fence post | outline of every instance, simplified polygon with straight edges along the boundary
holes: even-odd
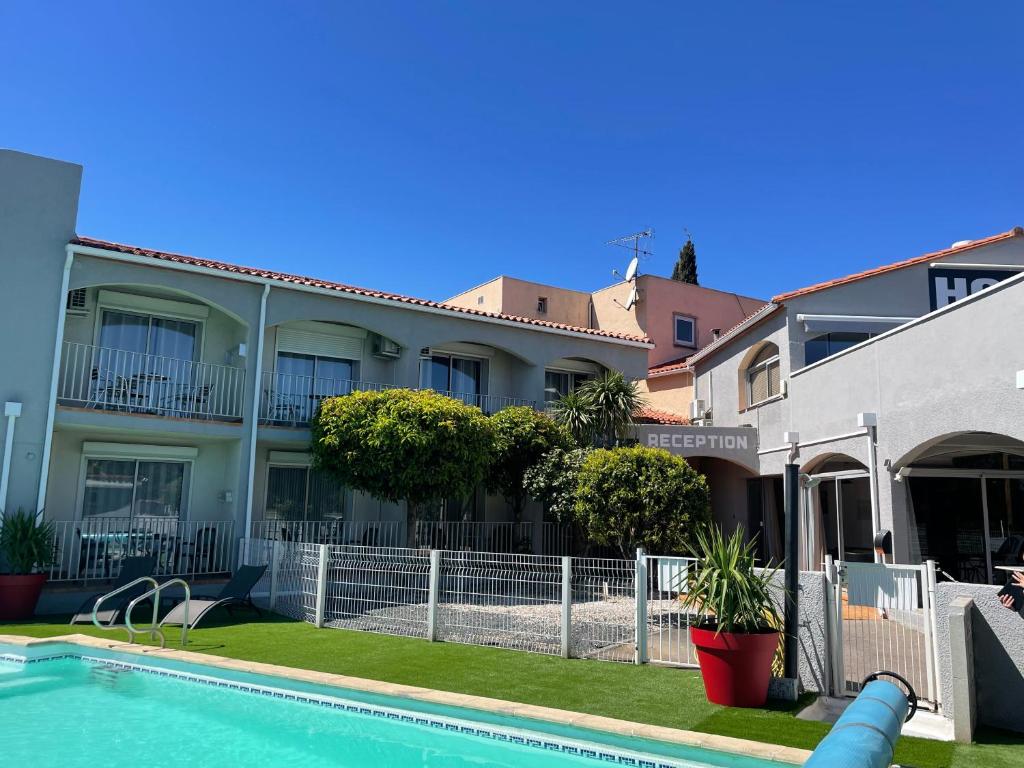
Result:
[[[281,556],[279,541],[275,539],[272,543],[270,570],[270,583],[269,610],[274,611],[276,607],[278,592],[279,571]]]
[[[572,592],[572,558],[568,556],[562,556],[561,583],[561,657],[566,658],[571,658],[571,637],[572,633],[571,616]]]
[[[326,600],[328,569],[329,546],[322,543],[319,547],[319,555],[318,576],[316,598],[315,626],[322,628],[324,625],[324,620]]]
[[[923,570],[924,583],[922,584],[923,602],[926,611],[924,616],[928,679],[929,688],[937,709],[942,707],[942,696],[941,685],[938,679],[940,668],[938,646],[936,597],[937,579],[935,560],[926,560]]]
[[[636,643],[635,664],[641,664],[646,663],[648,655],[647,646],[647,592],[648,587],[647,562],[643,547],[637,549],[635,572],[635,603],[636,607],[635,628]]]
[[[428,594],[428,624],[427,639],[432,642],[438,640],[438,627],[437,623],[438,613],[438,597],[440,581],[440,565],[441,551],[432,549],[430,555],[429,587]]]
[[[826,628],[828,635],[827,644],[828,652],[826,660],[828,667],[828,677],[831,688],[831,695],[838,697],[843,696],[842,665],[842,644],[841,625],[837,622],[838,616],[837,601],[841,599],[841,594],[837,593],[838,573],[834,560],[831,555],[825,555],[825,567],[826,589],[825,594]]]

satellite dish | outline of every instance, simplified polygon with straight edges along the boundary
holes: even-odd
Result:
[[[630,310],[634,306],[635,306],[638,300],[638,293],[635,284],[631,289],[630,293],[624,306],[625,310]]]
[[[636,276],[638,265],[638,257],[634,256],[631,260],[627,268],[625,275],[625,281],[630,282],[634,280]]]

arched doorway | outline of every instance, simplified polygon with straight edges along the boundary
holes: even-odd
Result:
[[[830,454],[818,458],[806,465],[801,474],[803,519],[801,529],[805,533],[801,554],[801,568],[819,570],[826,554],[841,562],[874,562],[870,475],[867,468],[858,460],[843,454]]]
[[[968,432],[949,435],[923,444],[902,461],[896,477],[905,483],[911,561],[936,560],[941,569],[960,581],[979,583],[1003,583],[1007,576],[999,569],[1009,566],[1024,566],[1024,443],[1008,436],[985,432]]]

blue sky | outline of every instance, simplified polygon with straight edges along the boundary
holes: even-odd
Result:
[[[641,264],[641,271],[669,275],[686,227],[694,234],[702,284],[764,296],[1024,224],[1024,130],[1022,12],[1014,3],[553,3],[549,2],[49,3],[0,1],[0,145],[85,165],[79,232],[85,234],[440,299],[501,273],[588,290],[607,284],[626,256],[603,241],[651,226],[655,255]]]

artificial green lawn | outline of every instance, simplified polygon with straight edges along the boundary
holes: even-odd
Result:
[[[810,700],[807,696],[797,705],[778,705],[756,710],[725,708],[707,703],[697,671],[558,658],[512,651],[334,629],[318,629],[305,623],[274,616],[237,624],[214,624],[190,633],[189,650],[211,654],[514,701],[675,728],[706,732],[809,749],[814,747],[830,726],[798,719],[793,715]],[[904,737],[895,755],[898,763],[919,768],[1017,768],[1024,766],[1024,740],[996,732],[981,732],[978,743],[969,746]],[[61,621],[41,619],[30,623],[0,624],[0,633],[44,637],[78,632],[121,639],[124,631],[104,632],[87,625],[71,627]],[[170,634],[167,643],[173,648],[178,636]]]

